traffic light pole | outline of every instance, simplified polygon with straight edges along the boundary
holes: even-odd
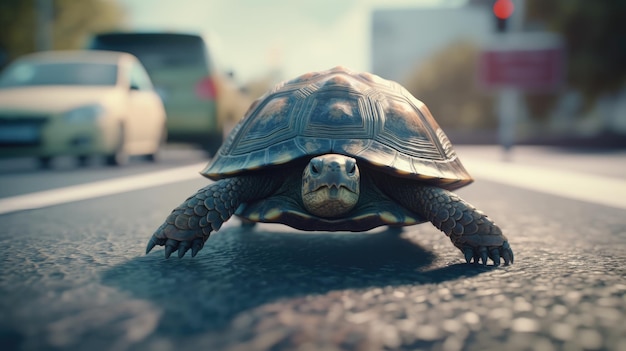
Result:
[[[36,28],[35,39],[35,49],[38,51],[42,51],[51,50],[53,46],[52,24],[54,8],[54,2],[50,0],[38,0],[35,2],[36,8]]]
[[[503,87],[498,94],[497,113],[499,117],[498,137],[499,142],[503,149],[505,159],[510,159],[510,153],[516,141],[516,133],[519,109],[521,104],[521,94],[519,89],[511,87]]]
[[[504,86],[499,90],[497,99],[496,112],[499,120],[498,129],[498,140],[503,150],[503,158],[508,161],[511,157],[511,152],[516,140],[516,131],[519,118],[518,114],[522,105],[522,94],[519,88],[511,86]],[[524,0],[511,0],[514,6],[515,14],[503,20],[504,22],[497,24],[498,35],[497,39],[501,46],[507,46],[507,41],[511,40],[506,32],[521,32],[524,13]],[[494,7],[494,16],[496,10]]]

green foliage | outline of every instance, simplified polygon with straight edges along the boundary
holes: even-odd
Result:
[[[626,0],[527,0],[527,20],[547,23],[549,29],[562,34],[566,43],[568,72],[567,77],[569,85],[580,90],[591,100],[603,93],[618,90],[626,81],[626,15]]]
[[[124,19],[123,12],[116,1],[112,0],[46,0],[53,2],[52,25],[52,49],[77,49],[82,47],[88,35],[95,32],[115,29],[120,27]],[[35,42],[37,27],[37,0],[0,0],[0,49],[5,51],[7,61],[36,50]]]
[[[415,96],[426,104],[437,121],[445,129],[483,129],[492,128],[496,125],[497,121],[493,111],[493,97],[485,94],[477,87],[475,73],[479,53],[479,49],[476,45],[466,42],[455,42],[432,56],[410,75],[402,84]]]

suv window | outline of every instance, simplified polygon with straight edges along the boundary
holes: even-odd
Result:
[[[150,75],[154,71],[158,70],[163,67],[185,66],[206,67],[208,74],[208,69],[207,65],[208,59],[207,49],[203,40],[200,36],[187,34],[153,33],[109,33],[96,35],[89,45],[90,49],[102,50],[121,51],[130,53],[138,57]]]
[[[130,77],[130,85],[132,89],[143,90],[152,90],[152,85],[150,80],[146,72],[140,64],[134,63],[131,68]]]

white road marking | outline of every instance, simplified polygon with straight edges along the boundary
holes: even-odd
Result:
[[[487,161],[474,158],[463,158],[462,161],[472,176],[478,180],[487,180],[568,198],[579,200],[626,210],[626,179],[621,179],[610,177],[543,167],[517,164],[513,162],[503,162]]]
[[[207,163],[199,163],[193,165],[155,172],[112,179],[54,189],[10,197],[0,199],[0,214],[39,208],[76,201],[94,198],[162,185],[193,179],[201,179],[199,172]]]
[[[617,208],[626,210],[626,180],[609,177],[513,163],[488,161],[465,157],[462,161],[474,178],[478,180],[487,180],[559,196]],[[193,165],[167,170],[143,174],[54,189],[0,199],[0,214],[9,213],[24,210],[41,208],[49,206],[126,192],[199,178],[198,172],[204,167],[206,163],[199,163]]]

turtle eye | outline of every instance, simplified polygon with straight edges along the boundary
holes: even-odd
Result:
[[[312,160],[310,164],[310,168],[311,174],[315,175],[319,175],[321,170],[322,166],[321,162],[318,160]]]
[[[352,162],[348,162],[346,165],[346,167],[348,175],[354,175],[356,171],[356,164]]]

